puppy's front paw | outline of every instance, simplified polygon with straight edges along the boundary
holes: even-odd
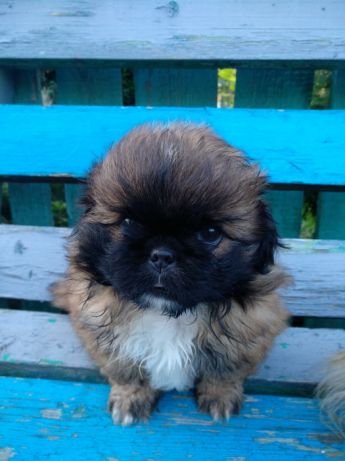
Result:
[[[196,392],[198,405],[200,410],[211,415],[214,420],[228,420],[233,415],[239,413],[241,406],[243,397],[242,386],[235,386],[229,389],[227,385],[222,386],[220,382],[218,387],[213,385],[209,386],[203,383],[197,387]]]
[[[158,392],[153,390],[148,385],[130,385],[132,384],[122,385],[114,384],[111,389],[108,405],[114,423],[127,426],[140,421],[146,421],[150,416],[158,398]]]

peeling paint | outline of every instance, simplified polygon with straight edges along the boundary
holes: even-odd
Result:
[[[86,410],[84,406],[80,406],[76,408],[73,411],[72,417],[75,418],[84,418],[86,415]]]
[[[5,447],[1,448],[0,446],[0,461],[7,461],[15,457],[16,453],[14,449],[10,447]]]
[[[255,442],[256,442],[262,445],[273,444],[279,444],[287,446],[296,450],[324,455],[328,458],[336,458],[342,456],[344,456],[344,452],[339,451],[331,448],[319,448],[306,445],[302,443],[295,438],[270,437],[262,437],[258,438],[255,438]]]
[[[56,366],[59,365],[64,365],[64,362],[59,360],[55,360],[44,358],[43,358],[39,360],[39,363],[44,364]]]
[[[181,425],[179,424],[186,425],[205,426],[212,426],[216,423],[212,420],[206,420],[196,419],[184,417],[172,416],[172,418],[171,418],[176,424]]]
[[[60,409],[45,409],[40,411],[43,418],[49,419],[58,420],[62,418],[62,410]]]
[[[20,240],[17,240],[14,247],[14,253],[19,254],[23,254],[24,252],[27,248]]]

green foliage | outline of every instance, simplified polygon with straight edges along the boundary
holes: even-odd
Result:
[[[330,104],[330,99],[331,77],[331,71],[327,70],[316,70],[315,73],[313,89],[311,102],[310,107],[312,109],[324,109],[329,108]]]
[[[64,188],[63,184],[52,184],[52,209],[54,220],[55,226],[60,227],[67,227],[68,225],[67,207],[66,205],[64,193]]]
[[[317,197],[317,193],[311,193],[306,192],[305,195],[303,210],[302,215],[302,221],[300,237],[303,238],[314,238],[316,231],[316,213]]]
[[[218,107],[227,107],[231,108],[234,107],[234,101],[236,81],[236,69],[219,69],[218,74],[218,99],[217,103]]]

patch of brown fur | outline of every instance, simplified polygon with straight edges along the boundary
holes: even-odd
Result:
[[[139,384],[130,384],[120,385],[116,382],[112,384],[108,404],[114,422],[124,425],[129,425],[135,422],[142,421],[146,421],[150,416],[159,396],[159,392],[152,389],[146,381]]]
[[[115,223],[120,218],[116,210],[125,205],[129,188],[135,196],[140,196],[157,169],[157,164],[166,159],[167,153],[171,153],[170,168],[175,179],[167,194],[176,207],[187,202],[191,207],[211,197],[218,201],[222,196],[222,205],[210,211],[212,219],[220,221],[229,218],[229,223],[224,226],[225,232],[233,239],[254,238],[261,231],[257,227],[257,200],[265,184],[265,178],[259,171],[257,166],[249,164],[241,152],[223,141],[206,127],[180,123],[175,123],[167,126],[157,125],[149,126],[145,125],[132,130],[130,136],[125,137],[111,149],[103,161],[92,172],[88,181],[88,195],[93,205],[85,221],[107,224]],[[199,179],[205,176],[205,164],[209,169],[209,180],[207,185]],[[119,178],[119,174],[127,179],[127,187],[124,187]]]
[[[196,340],[196,353],[194,366],[198,369],[199,382],[197,386],[197,396],[200,408],[208,412],[215,418],[228,418],[231,413],[238,411],[242,398],[244,379],[255,371],[256,366],[262,361],[272,344],[274,337],[286,327],[287,314],[280,304],[278,295],[272,292],[283,276],[277,268],[272,274],[263,275],[253,282],[257,288],[263,287],[262,294],[255,297],[244,308],[233,301],[231,311],[225,317],[212,319],[208,308],[200,311],[199,331]],[[132,322],[143,313],[133,303],[121,301],[110,287],[90,283],[84,273],[75,269],[70,272],[69,278],[57,284],[54,289],[55,304],[68,310],[76,330],[84,342],[89,352],[113,386],[112,393],[116,407],[113,417],[122,423],[147,418],[156,400],[158,394],[150,388],[148,377],[144,368],[119,356],[119,344],[128,337]],[[118,401],[119,392],[127,392],[134,385],[138,401],[129,398],[120,405]],[[139,414],[130,416],[127,407],[135,404]],[[148,404],[144,406],[140,414],[140,402],[145,394]]]
[[[200,409],[209,413],[216,419],[228,419],[230,415],[239,411],[243,396],[243,383],[246,377],[254,373],[257,366],[264,358],[271,347],[274,339],[286,326],[288,316],[286,311],[280,306],[278,295],[274,293],[270,293],[252,301],[250,305],[242,307],[233,302],[230,312],[220,320],[207,318],[197,338],[198,350],[203,351],[212,351],[212,359],[206,354],[200,354],[200,379],[196,389],[197,398]]]

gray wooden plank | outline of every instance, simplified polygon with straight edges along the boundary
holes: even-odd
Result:
[[[43,378],[45,370],[50,368],[49,377],[62,378],[66,375],[78,379],[100,379],[95,365],[88,355],[74,331],[67,315],[61,314],[9,310],[3,309],[0,313],[0,373],[10,374],[20,368],[28,374],[31,366]],[[272,350],[253,378],[253,383],[257,382],[275,385],[289,385],[301,388],[315,385],[320,380],[328,360],[334,353],[345,346],[345,330],[336,330],[297,328],[289,328],[276,339]]]
[[[345,245],[343,241],[304,240],[285,239],[284,241],[291,249],[279,251],[278,258],[293,276],[295,280],[293,285],[282,290],[284,301],[290,311],[295,315],[299,315],[322,317],[345,317]],[[50,296],[47,290],[48,286],[62,276],[66,268],[65,256],[65,248],[66,238],[70,233],[70,229],[60,228],[0,225],[0,296],[6,298],[15,298],[42,301],[50,300]]]
[[[29,8],[26,2],[1,0],[0,5],[1,24],[0,29],[0,59],[45,59],[146,60],[300,60],[345,59],[345,40],[343,26],[345,22],[345,3],[341,0],[313,0],[282,0],[276,3],[269,0],[256,1],[216,0],[211,4],[194,0],[162,2],[158,0],[137,1],[119,0],[115,3],[111,0],[106,0],[101,3],[94,0],[54,0],[47,2],[32,0]]]

